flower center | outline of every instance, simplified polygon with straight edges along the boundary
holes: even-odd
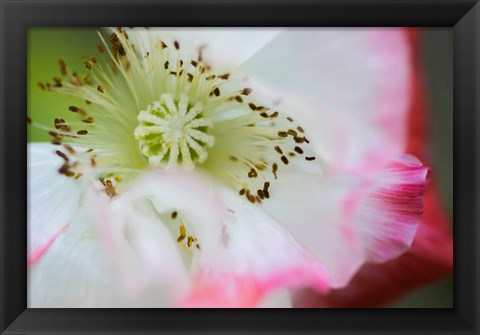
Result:
[[[77,179],[83,175],[87,167],[95,173],[108,196],[114,197],[128,187],[128,182],[140,174],[147,166],[176,167],[192,170],[200,165],[203,171],[226,184],[251,203],[261,203],[275,194],[275,181],[288,169],[304,168],[305,164],[316,164],[308,139],[303,129],[289,116],[260,102],[260,96],[244,85],[247,81],[240,71],[216,73],[217,67],[207,63],[202,56],[203,47],[198,48],[198,55],[181,52],[179,41],[158,40],[143,44],[139,34],[134,39],[139,44],[132,44],[125,30],[119,28],[109,36],[108,43],[99,31],[99,36],[102,42],[97,48],[103,58],[87,57],[83,60],[88,71],[86,75],[70,71],[64,61],[60,61],[61,76],[53,78],[54,83],[39,83],[40,88],[74,96],[86,103],[68,107],[77,120],[55,119],[53,127],[43,126],[53,138],[51,143],[60,147],[57,153],[65,162],[58,173]]]
[[[213,146],[215,138],[207,133],[213,122],[203,115],[203,104],[199,102],[191,104],[187,95],[183,94],[178,98],[174,98],[172,94],[163,94],[160,99],[149,105],[146,110],[140,112],[137,118],[139,124],[134,131],[134,135],[139,144],[140,149],[151,165],[181,166],[186,169],[192,170],[196,164],[201,164],[206,160],[208,155],[207,148]]]

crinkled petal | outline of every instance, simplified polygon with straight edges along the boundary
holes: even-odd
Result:
[[[414,237],[423,207],[423,197],[428,179],[428,168],[397,163],[396,166],[388,168],[368,179],[357,176],[345,176],[323,180],[318,175],[311,173],[284,175],[272,186],[270,201],[265,201],[262,205],[263,209],[278,221],[307,250],[322,264],[326,267],[330,279],[329,283],[333,288],[344,287],[364,262],[383,262],[399,255],[409,248]]]
[[[244,65],[254,79],[271,88],[263,91],[277,90],[278,108],[291,115],[305,130],[320,156],[331,164],[332,169],[336,171],[345,169],[368,174],[370,170],[382,167],[402,153],[405,146],[405,128],[410,96],[410,51],[403,29],[323,29],[291,30],[283,32],[265,46]]]
[[[434,187],[430,186],[425,198],[425,211],[423,215],[411,248],[404,254],[399,257],[382,264],[365,264],[353,278],[349,285],[343,288],[331,290],[328,294],[319,294],[310,289],[301,290],[293,293],[294,307],[327,308],[367,308],[380,307],[400,297],[415,288],[432,283],[451,274],[453,267],[453,248],[451,236],[448,226],[447,219],[443,213]]]
[[[405,165],[397,163],[377,176],[372,190],[365,199],[359,201],[356,214],[354,218],[357,232],[362,240],[367,252],[367,258],[368,262],[382,263],[399,256],[409,248],[414,238],[422,214],[424,210],[424,196],[429,179],[429,169],[414,162],[414,165]]]
[[[28,255],[28,264],[33,264],[48,250],[61,233],[71,222],[80,204],[82,194],[80,185],[72,178],[68,178],[58,173],[58,170],[63,163],[63,160],[55,154],[56,149],[53,145],[45,143],[30,143],[28,147]]]

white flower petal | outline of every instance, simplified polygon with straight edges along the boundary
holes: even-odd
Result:
[[[185,220],[185,224],[190,225],[198,239],[199,249],[193,248],[194,253],[192,267],[191,290],[181,305],[185,307],[212,307],[217,306],[230,307],[255,306],[269,293],[281,287],[314,286],[321,290],[326,288],[328,280],[321,265],[300,247],[291,236],[258,208],[248,203],[229,190],[196,174],[177,171],[152,173],[137,185],[131,196],[135,193],[149,197],[159,213],[169,213],[175,209]]]
[[[118,278],[112,270],[112,264],[105,256],[100,243],[86,211],[83,211],[81,215],[62,233],[56,242],[44,256],[39,261],[29,268],[28,275],[28,308],[74,308],[87,307],[91,308],[106,307],[110,308],[123,307],[167,307],[172,304],[170,287],[164,286],[150,286],[148,290],[144,290],[141,295],[131,295],[120,286]]]
[[[159,37],[171,43],[170,47],[173,48],[173,41],[178,41],[180,46],[181,50],[195,56],[198,54],[198,49],[202,46],[202,57],[209,62],[213,63],[218,61],[237,66],[245,62],[264,46],[279,34],[280,30],[269,28],[259,28],[255,29],[247,28],[199,28],[188,28],[175,29],[161,28],[151,28],[148,30],[136,29],[136,31],[144,42],[143,45],[148,45],[145,41],[149,38],[149,34],[153,32],[154,37]]]
[[[344,169],[366,172],[385,165],[393,158],[400,154],[404,147],[406,120],[410,97],[410,55],[405,33],[399,29],[353,29],[324,28],[320,29],[293,29],[282,33],[264,47],[243,66],[249,70],[253,79],[260,81],[277,91],[277,97],[281,102],[279,108],[288,113],[305,128],[310,139],[321,156],[332,164],[333,168],[339,170]]]
[[[166,284],[171,291],[175,289],[180,292],[185,285],[186,273],[184,265],[173,240],[160,218],[152,217],[151,213],[134,206],[134,199],[121,195],[109,200],[95,192],[88,192],[88,199],[89,210],[92,215],[94,223],[99,234],[99,241],[111,264],[118,280],[130,296],[141,296],[154,285]]]
[[[50,144],[42,143],[32,143],[28,145],[28,263],[33,264],[45,253],[59,235],[63,229],[67,227],[71,222],[79,206],[82,193],[80,185],[72,178],[68,178],[58,173],[58,170],[63,163],[62,159],[54,153],[57,147]]]

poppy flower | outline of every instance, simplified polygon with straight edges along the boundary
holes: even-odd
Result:
[[[347,286],[364,264],[383,264],[403,254],[412,245],[423,209],[423,200],[430,172],[417,158],[407,154],[407,119],[411,100],[412,54],[406,29],[240,30],[185,30],[169,31],[119,28],[106,34],[99,30],[98,57],[84,57],[85,75],[72,70],[60,60],[60,75],[50,83],[39,83],[40,88],[72,96],[71,119],[56,118],[52,126],[32,124],[49,132],[52,143],[29,144],[29,206],[28,274],[30,307],[231,307],[290,306],[290,289],[309,287],[322,294]]]

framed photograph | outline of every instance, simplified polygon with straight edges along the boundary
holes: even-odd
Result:
[[[33,2],[3,0],[1,34],[1,94],[2,158],[1,181],[2,333],[280,333],[478,333],[479,289],[478,184],[477,180],[480,6],[476,1],[332,2],[109,1]]]

